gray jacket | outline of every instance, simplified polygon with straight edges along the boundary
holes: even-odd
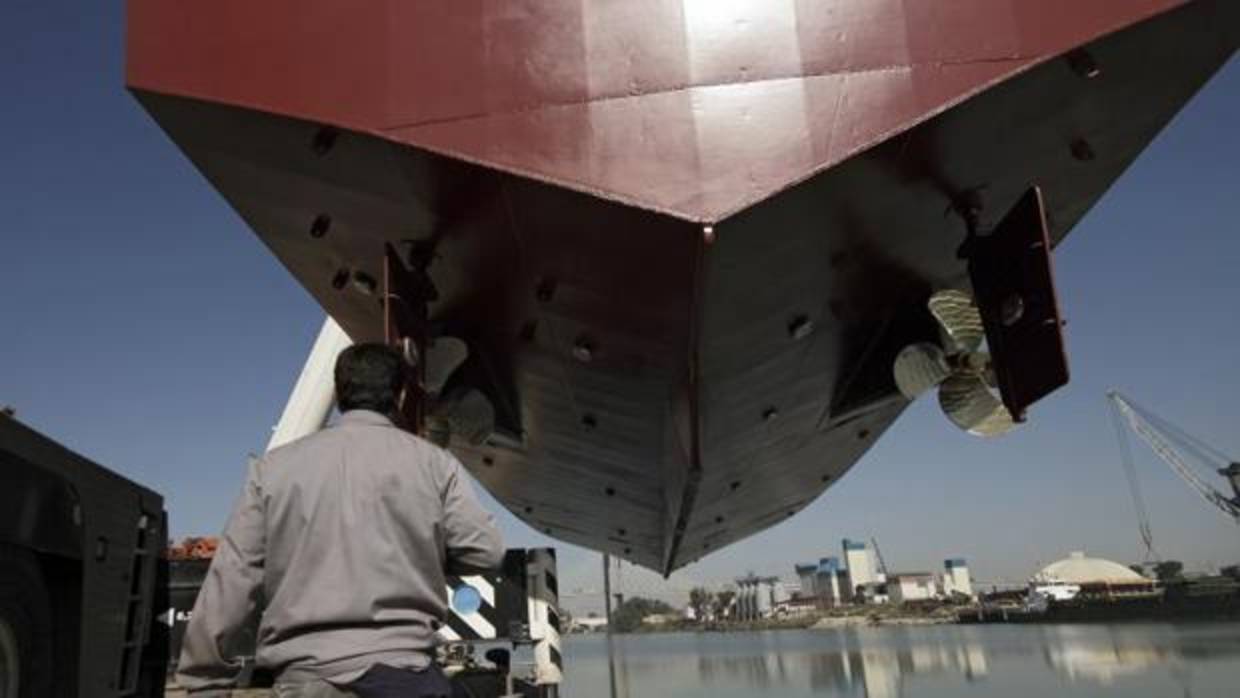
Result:
[[[445,572],[490,569],[500,565],[504,550],[493,517],[481,508],[456,457],[397,427],[379,413],[357,410],[345,413],[332,427],[274,450],[252,464],[245,487],[227,525],[195,605],[183,644],[177,675],[180,684],[191,690],[230,686],[242,669],[241,658],[249,652],[246,631],[258,617],[257,665],[275,670],[284,682],[318,679],[351,680],[375,663],[417,667],[427,665],[434,632],[446,613]]]

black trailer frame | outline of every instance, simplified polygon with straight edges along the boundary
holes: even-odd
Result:
[[[77,454],[6,415],[0,416],[0,641],[0,677],[0,696],[17,686],[19,698],[104,698],[155,697],[163,695],[167,662],[167,626],[155,618],[167,605],[165,548],[168,537],[163,497]]]

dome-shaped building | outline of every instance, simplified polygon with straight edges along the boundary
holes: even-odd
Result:
[[[1069,584],[1124,584],[1150,582],[1150,580],[1122,564],[1105,559],[1088,557],[1082,552],[1071,552],[1069,557],[1049,564],[1035,575],[1034,580],[1040,582],[1057,582]]]
[[[1063,601],[1079,598],[1108,598],[1146,596],[1156,593],[1156,582],[1119,563],[1099,558],[1088,557],[1082,552],[1073,552],[1066,558],[1046,566],[1030,580],[1030,603],[1040,603],[1046,600]]]

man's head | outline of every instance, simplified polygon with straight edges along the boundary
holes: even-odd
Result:
[[[393,349],[381,343],[364,343],[351,346],[340,353],[335,364],[334,375],[337,407],[341,413],[357,409],[369,410],[388,415],[395,413],[399,397],[404,385],[404,365],[401,356]]]

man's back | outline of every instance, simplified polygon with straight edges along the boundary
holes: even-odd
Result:
[[[336,425],[276,450],[255,463],[195,609],[195,621],[187,633],[181,673],[194,681],[196,661],[206,666],[227,660],[238,617],[262,609],[258,640],[258,663],[281,673],[281,681],[354,678],[374,664],[415,667],[427,665],[435,631],[446,609],[444,570],[455,567],[482,569],[498,566],[503,552],[492,518],[480,508],[455,457],[395,427],[381,414],[355,409],[344,414]]]

